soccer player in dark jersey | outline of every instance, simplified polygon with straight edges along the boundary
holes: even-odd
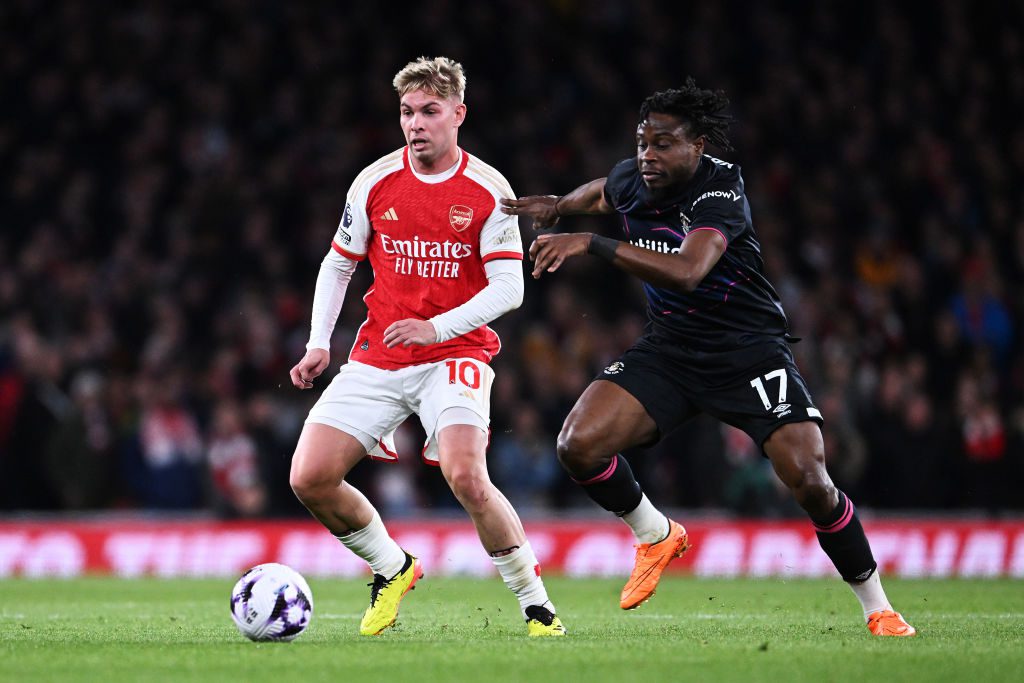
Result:
[[[813,523],[820,545],[862,604],[870,633],[883,636],[914,636],[915,630],[891,607],[881,585],[870,546],[851,501],[835,487],[826,470],[820,415],[796,366],[788,342],[788,325],[779,297],[767,279],[739,166],[704,154],[708,144],[728,150],[729,102],[723,92],[699,89],[690,78],[682,88],[653,93],[641,106],[636,134],[636,157],[616,163],[607,177],[594,180],[563,196],[532,196],[503,201],[505,213],[532,217],[536,228],[552,228],[561,217],[574,214],[621,214],[624,241],[587,233],[541,234],[530,248],[534,278],[557,270],[567,258],[591,253],[642,279],[647,297],[649,321],[645,334],[590,384],[567,417],[557,442],[558,458],[573,479],[602,507],[618,515],[631,527],[638,540],[634,570],[621,595],[621,608],[636,608],[653,594],[664,567],[687,548],[686,529],[657,510],[641,489],[620,450],[653,443],[680,424],[703,411],[746,432],[757,444]]]

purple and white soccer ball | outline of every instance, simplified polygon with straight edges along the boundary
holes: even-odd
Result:
[[[254,641],[291,641],[300,635],[309,625],[313,610],[313,596],[305,579],[297,572],[286,565],[275,563],[265,563],[254,567],[243,574],[232,590],[231,611],[234,622],[242,634]]]

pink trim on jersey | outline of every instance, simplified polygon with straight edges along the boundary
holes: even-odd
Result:
[[[502,259],[506,259],[523,260],[523,255],[521,252],[513,251],[497,251],[484,255],[482,258],[482,263],[486,263],[493,260]]]
[[[652,232],[657,231],[666,231],[672,234],[677,237],[681,240],[685,239],[685,235],[679,233],[667,227],[652,228]]]
[[[584,486],[591,485],[606,480],[612,476],[617,468],[618,456],[616,456],[612,461],[610,465],[606,470],[592,478],[583,481],[575,480],[577,484]]]
[[[845,507],[840,519],[830,525],[825,526],[813,525],[816,531],[824,533],[835,533],[841,530],[847,526],[853,517],[854,509],[852,504],[848,497],[844,495]]]
[[[702,227],[692,228],[688,234],[692,234],[694,232],[704,230],[711,230],[716,232],[722,237],[725,242],[727,248],[728,248],[729,240],[721,230],[717,228],[709,226],[700,226]]]
[[[352,260],[357,261],[361,261],[366,258],[366,254],[361,254],[363,255],[353,253],[346,250],[336,243],[337,242],[332,241],[331,245],[334,250],[343,256]]]

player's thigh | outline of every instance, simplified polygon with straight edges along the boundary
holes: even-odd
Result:
[[[831,480],[826,471],[823,439],[819,425],[811,420],[784,424],[770,434],[763,444],[763,450],[780,479],[790,488],[796,488],[817,485],[827,485]]]
[[[800,444],[800,453],[811,443],[810,436],[815,433],[820,441],[821,413],[816,407],[787,345],[781,341],[755,349],[743,349],[736,352],[736,371],[731,373],[721,372],[710,378],[696,373],[692,380],[694,401],[702,410],[747,433],[768,457],[765,447],[770,438],[781,428],[787,425],[808,423],[806,425],[788,432],[806,437]],[[747,368],[746,360],[755,356],[759,362]],[[785,449],[775,448],[777,455]]]
[[[582,395],[566,419],[559,437],[558,447],[563,463],[585,459],[593,460],[631,447],[650,445],[693,415],[695,410],[663,350],[644,337],[600,373]]]
[[[393,431],[412,412],[404,400],[402,371],[390,372],[359,363],[349,363],[344,366],[309,412],[303,434],[313,435],[301,440],[295,456],[306,466],[304,461],[311,460],[308,467],[323,460],[343,459],[339,467],[345,473],[362,457]],[[325,429],[311,429],[314,424]],[[330,469],[331,465],[325,464],[324,469]],[[342,443],[340,449],[333,444]],[[354,441],[360,448],[353,446]]]
[[[486,463],[486,452],[488,436],[486,431],[476,424],[472,424],[472,413],[465,412],[460,407],[445,411],[442,421],[449,417],[457,421],[439,425],[436,437],[439,462],[443,475],[449,484],[461,479],[466,478],[484,481],[489,480]]]
[[[566,419],[558,438],[559,453],[571,455],[599,451],[604,454],[613,454],[630,447],[651,443],[657,440],[659,433],[658,425],[638,398],[617,383],[601,379],[593,381],[580,397]]]
[[[457,439],[440,439],[439,435],[454,426],[463,426],[475,429],[483,440],[483,447],[467,449],[478,454],[482,461],[485,451],[490,419],[490,394],[495,372],[486,364],[476,359],[456,358],[424,366],[416,380],[410,383],[411,389],[409,397],[410,403],[419,416],[427,438],[422,458],[427,462],[436,465],[440,462],[442,448],[447,451],[466,450],[470,444],[477,444],[479,438],[474,434],[471,441],[462,443]]]
[[[294,488],[302,488],[320,485],[338,486],[347,474],[367,453],[366,447],[354,436],[334,427],[314,422],[308,422],[303,427],[292,459],[290,480]]]

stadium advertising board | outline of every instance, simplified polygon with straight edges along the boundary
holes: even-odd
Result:
[[[126,576],[233,576],[259,562],[281,562],[311,576],[366,576],[365,565],[313,522],[52,522],[6,522],[0,522],[0,576],[76,576],[91,574]],[[902,521],[865,524],[876,558],[885,574],[906,577],[1024,577],[1024,522]],[[668,571],[710,577],[754,576],[813,577],[834,575],[834,569],[819,547],[809,524],[798,522],[773,523],[701,521],[687,524],[693,549],[670,566]],[[545,573],[578,576],[625,576],[632,567],[633,539],[625,525],[605,522],[533,522],[525,525]],[[436,575],[492,575],[495,570],[468,522],[390,522],[389,527],[400,544],[418,553],[429,573]]]

